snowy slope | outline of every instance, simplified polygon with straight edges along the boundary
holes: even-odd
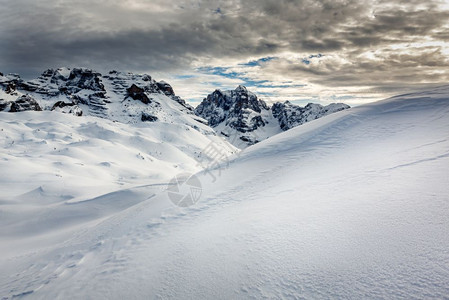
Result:
[[[0,194],[0,235],[8,238],[0,243],[0,253],[6,248],[17,253],[27,248],[24,243],[29,244],[31,248],[37,247],[29,238],[42,240],[58,231],[65,235],[71,230],[91,221],[98,221],[148,198],[151,194],[146,187],[161,186],[165,187],[167,181],[180,172],[195,172],[201,170],[200,160],[208,155],[202,151],[211,143],[218,145],[229,154],[233,153],[232,147],[221,138],[214,135],[206,135],[188,125],[160,122],[129,124],[125,124],[91,116],[80,117],[47,111],[40,112],[20,112],[16,113],[0,112],[0,184],[2,188]],[[7,242],[9,237],[19,238],[22,246],[18,248],[13,242]],[[139,196],[123,190],[137,187]],[[114,201],[107,202],[109,193]]]
[[[34,198],[46,200],[44,204],[91,199],[124,188],[166,182],[180,172],[193,172],[201,170],[201,160],[209,156],[203,151],[211,142],[221,148],[227,156],[238,150],[220,137],[198,117],[193,114],[193,109],[174,93],[170,85],[164,82],[157,82],[148,75],[111,71],[106,75],[84,68],[61,68],[55,70],[49,69],[36,79],[26,82],[16,74],[0,75],[0,114],[0,168],[5,171],[0,174],[0,184],[7,186],[0,194],[0,200],[8,204],[16,204],[16,198],[25,204]],[[34,206],[27,208],[29,215],[37,216],[34,210],[46,210],[38,200]],[[16,206],[9,206],[4,211],[4,220],[10,219]],[[15,104],[18,112],[11,112]],[[17,215],[23,214],[17,208]],[[128,91],[133,87],[133,95]],[[57,220],[62,218],[54,214]],[[136,204],[131,200],[129,205]]]
[[[449,295],[449,168],[449,86],[424,93],[405,95],[335,113],[292,129],[252,146],[232,158],[228,168],[218,173],[216,182],[211,182],[210,172],[197,174],[202,184],[202,197],[199,203],[188,208],[180,208],[172,205],[166,193],[157,186],[123,189],[91,201],[79,202],[75,207],[68,204],[62,208],[66,214],[76,209],[81,214],[95,208],[111,207],[110,203],[126,199],[138,203],[121,210],[116,206],[113,215],[99,222],[85,223],[65,235],[56,228],[47,232],[45,238],[34,241],[25,232],[8,234],[21,215],[1,214],[10,216],[10,220],[1,219],[2,256],[0,262],[0,294],[7,299],[15,297],[38,299],[81,299],[180,298],[184,299],[215,298],[221,299],[266,298],[401,298],[405,299],[444,298]],[[14,199],[2,202],[0,210],[24,206]]]

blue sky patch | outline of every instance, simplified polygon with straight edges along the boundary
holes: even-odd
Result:
[[[302,59],[302,63],[307,64],[305,65],[309,65],[310,64],[312,59],[316,58],[320,58],[324,56],[325,55],[318,53],[320,54],[313,55],[309,55],[309,56]]]
[[[261,63],[270,61],[277,58],[278,57],[264,57],[257,60],[250,61],[247,63],[238,64],[241,66],[246,66],[250,67],[259,66],[261,65]]]

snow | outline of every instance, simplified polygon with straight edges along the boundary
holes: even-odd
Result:
[[[116,192],[119,196],[124,190],[141,186],[153,186],[161,182],[165,184],[175,174],[181,170],[192,172],[200,170],[197,157],[206,146],[213,142],[224,147],[225,142],[219,137],[212,135],[207,136],[186,125],[156,122],[149,126],[145,123],[130,125],[93,117],[77,117],[54,112],[38,112],[1,113],[0,134],[0,180],[2,188],[0,196],[1,235],[24,237],[45,235],[53,230],[55,225],[60,229],[75,225],[86,220],[99,219],[119,210],[133,205],[140,201],[134,195],[107,205],[102,201],[103,208],[96,208],[98,213],[94,216],[88,204],[78,211],[78,206],[73,207],[66,205],[93,199],[96,204],[103,195]],[[23,249],[16,249],[15,240],[0,244],[0,250],[3,255],[4,248],[12,250],[15,255]],[[146,199],[149,193],[145,193],[142,199]],[[73,216],[74,209],[78,219]],[[18,240],[22,244],[27,240]]]
[[[2,193],[0,200],[0,295],[6,298],[63,299],[219,298],[224,299],[259,298],[404,298],[409,299],[448,298],[449,292],[449,86],[422,93],[405,95],[335,113],[276,135],[232,156],[226,169],[197,173],[202,186],[202,196],[197,204],[186,208],[175,207],[169,199],[164,184],[179,171],[196,172],[192,152],[181,156],[179,150],[187,137],[162,127],[154,130],[94,118],[88,119],[47,112],[1,113],[1,142],[3,146],[0,159]],[[188,140],[197,147],[208,145],[207,137],[197,134],[204,141]],[[168,135],[160,144],[157,132]],[[211,172],[218,179],[212,183]],[[139,151],[145,159],[136,156]]]

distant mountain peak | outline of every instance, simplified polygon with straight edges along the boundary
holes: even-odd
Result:
[[[234,90],[237,92],[247,93],[248,91],[246,87],[242,85],[238,85],[236,89]]]
[[[242,148],[256,143],[273,135],[318,118],[337,111],[349,108],[347,104],[332,104],[327,106],[323,106],[319,104],[309,103],[304,108],[287,101],[274,103],[272,107],[268,106],[264,101],[260,99],[243,85],[239,85],[236,89],[227,91],[216,90],[205,98],[195,109],[195,114],[207,120],[209,125],[213,127],[236,146]]]

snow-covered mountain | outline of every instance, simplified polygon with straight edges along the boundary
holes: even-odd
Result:
[[[1,197],[16,195],[24,190],[35,190],[39,197],[47,197],[57,187],[67,199],[85,199],[126,187],[164,182],[180,172],[195,172],[202,169],[214,154],[203,151],[211,144],[219,148],[223,154],[230,155],[238,150],[215,133],[213,129],[206,125],[206,121],[193,114],[193,109],[176,95],[169,84],[155,81],[150,76],[113,71],[106,75],[87,69],[75,68],[62,68],[55,70],[48,70],[35,80],[25,81],[15,74],[0,75],[0,105],[1,111],[0,144],[0,170],[7,170],[0,181],[9,187],[1,192]]]
[[[334,103],[326,106],[310,103],[304,107],[297,106],[287,101],[284,103],[274,103],[271,107],[253,93],[249,91],[243,86],[239,86],[234,90],[226,91],[216,90],[202,101],[195,110],[195,114],[207,120],[210,126],[216,129],[216,131],[237,147],[242,148],[252,145],[268,138],[274,135],[323,116],[349,108],[348,105],[341,103]]]
[[[45,71],[36,80],[24,81],[16,74],[0,75],[0,110],[7,111],[42,110],[57,110],[78,115],[96,116],[124,123],[137,123],[141,121],[154,121],[159,120],[165,122],[197,124],[205,121],[193,115],[193,108],[175,94],[171,86],[163,81],[158,82],[146,74],[137,74],[112,71],[105,75],[89,69],[81,68],[60,68],[55,70],[51,69]]]
[[[228,157],[225,170],[213,169],[195,174],[202,186],[201,198],[196,205],[182,209],[173,205],[162,183],[145,177],[152,169],[148,153],[142,154],[146,160],[133,158],[134,146],[159,154],[157,146],[170,147],[148,141],[144,137],[153,135],[134,126],[107,121],[101,125],[98,118],[83,118],[48,112],[1,113],[0,184],[3,188],[0,199],[0,294],[3,299],[174,299],[322,298],[355,299],[369,298],[388,299],[445,299],[449,293],[449,235],[449,86],[424,92],[405,95],[345,110],[298,126]],[[112,173],[142,185],[119,187]],[[101,187],[106,182],[116,187],[112,192]],[[85,191],[95,189],[105,194],[91,195]],[[162,164],[157,171],[171,173]],[[189,193],[189,186],[184,186],[180,193]],[[214,183],[211,179],[211,171],[218,177]],[[171,139],[176,142],[176,133],[171,131]]]
[[[207,135],[216,135],[206,124],[213,127],[219,135],[238,148],[244,148],[286,130],[332,113],[349,108],[346,104],[336,103],[325,106],[311,103],[304,107],[297,106],[289,102],[275,104],[271,107],[243,86],[238,86],[235,90],[227,91],[216,90],[205,98],[199,106],[195,109],[174,93],[173,89],[167,82],[154,80],[150,75],[112,71],[105,75],[90,69],[80,68],[47,69],[36,79],[28,81],[22,80],[18,74],[0,74],[0,111],[15,112],[32,110],[37,111],[47,110],[71,114],[78,116],[93,116],[123,123],[158,122],[187,125]]]

